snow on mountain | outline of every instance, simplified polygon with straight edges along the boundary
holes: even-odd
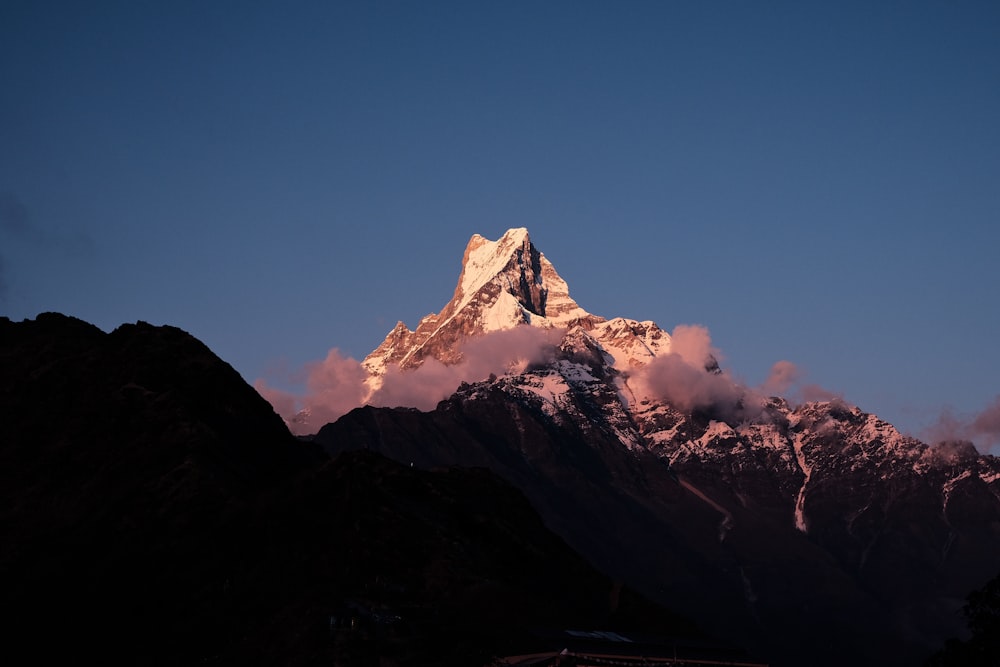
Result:
[[[655,323],[651,321],[638,322],[634,320],[619,317],[599,324],[591,331],[591,335],[611,357],[611,366],[620,371],[626,371],[646,364],[658,355],[669,353],[671,349],[671,337]]]
[[[624,373],[644,365],[657,356],[670,351],[671,336],[650,321],[640,322],[620,317],[609,320],[585,311],[570,297],[568,286],[545,256],[535,248],[526,228],[509,229],[498,241],[491,241],[477,234],[470,239],[464,252],[461,273],[452,298],[439,313],[432,313],[422,318],[413,331],[400,321],[383,341],[361,364],[371,375],[368,381],[369,396],[380,387],[384,375],[393,365],[403,370],[418,367],[429,357],[446,364],[455,364],[462,360],[461,345],[466,341],[494,332],[507,330],[522,325],[565,330],[562,350],[582,353],[586,350],[601,357],[600,364]]]
[[[515,301],[505,300],[505,310],[514,307],[526,322],[542,326],[562,324],[589,316],[570,298],[567,284],[556,272],[551,263],[535,249],[525,228],[509,229],[497,242],[492,242],[477,234],[470,239],[463,257],[463,267],[453,299],[456,314],[472,302],[484,288],[499,283],[504,291],[500,293],[515,297]],[[489,322],[484,322],[486,332],[494,329]],[[507,328],[511,324],[501,320],[499,328]]]
[[[412,332],[400,321],[380,346],[365,358],[363,365],[373,375],[381,377],[393,363],[403,369],[418,367],[426,357],[431,357],[447,364],[461,360],[461,341],[496,331],[507,330],[523,324],[546,328],[565,327],[582,321],[591,325],[604,321],[581,309],[569,295],[568,286],[551,264],[532,244],[526,228],[509,229],[498,241],[490,241],[477,234],[470,239],[464,252],[460,277],[452,298],[440,312],[426,315]]]

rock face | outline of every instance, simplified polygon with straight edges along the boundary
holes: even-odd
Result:
[[[598,566],[659,599],[691,613],[714,632],[723,633],[781,664],[914,664],[963,628],[959,610],[966,594],[1000,571],[1000,461],[959,443],[932,447],[907,437],[877,417],[838,401],[791,405],[781,398],[759,396],[722,374],[709,351],[672,338],[654,323],[590,315],[569,298],[566,286],[522,230],[511,230],[495,243],[473,236],[454,297],[440,314],[425,318],[414,333],[400,325],[364,363],[376,376],[389,362],[411,367],[430,357],[452,364],[459,341],[520,325],[557,328],[562,338],[546,362],[466,385],[432,411],[362,408],[321,429],[315,439],[331,452],[365,447],[426,468],[446,463],[489,467],[519,487],[537,507],[549,525]]]
[[[46,314],[18,324],[0,317],[0,515],[0,580],[6,613],[3,662],[49,664],[212,665],[477,665],[507,651],[524,652],[529,628],[546,625],[692,635],[694,626],[599,573],[550,532],[523,496],[491,471],[447,469],[430,472],[404,466],[371,452],[352,452],[330,460],[316,447],[294,439],[268,404],[228,365],[180,329],[137,323],[107,333],[72,317]]]

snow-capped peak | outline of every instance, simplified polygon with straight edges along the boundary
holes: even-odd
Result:
[[[469,240],[463,258],[462,271],[452,300],[442,313],[452,309],[456,314],[471,304],[483,290],[492,286],[500,288],[498,299],[506,292],[523,311],[524,322],[540,325],[561,325],[589,315],[570,298],[567,284],[558,274],[552,265],[532,244],[527,228],[511,228],[497,241],[490,241],[477,234]],[[534,321],[538,318],[544,318],[546,322]],[[501,324],[498,328],[510,328]]]
[[[426,357],[431,356],[447,364],[459,361],[458,344],[464,339],[525,324],[547,328],[568,326],[579,321],[592,325],[604,321],[581,308],[569,295],[568,287],[549,261],[532,244],[526,228],[510,228],[498,241],[491,241],[478,234],[472,236],[464,252],[461,273],[453,297],[439,313],[425,316],[414,331],[398,324],[382,344],[364,360],[364,365],[372,374],[381,375],[390,364],[397,364],[402,368],[419,366]]]
[[[457,309],[461,309],[479,289],[503,271],[505,267],[510,261],[514,250],[530,246],[530,239],[526,228],[511,228],[495,243],[478,234],[474,234],[469,241],[463,255],[462,270],[453,300],[458,299]]]

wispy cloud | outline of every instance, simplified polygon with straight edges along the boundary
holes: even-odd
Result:
[[[801,402],[841,400],[840,395],[813,384],[800,385],[804,374],[798,366],[788,360],[779,360],[771,368],[768,376],[760,386],[750,386],[734,377],[729,371],[721,369],[716,362],[724,358],[723,353],[713,345],[708,329],[699,325],[678,325],[672,333],[671,353],[659,356],[639,372],[639,380],[645,382],[656,395],[681,410],[708,412],[712,417],[730,422],[762,419],[766,418],[765,406],[770,396],[781,395],[793,403]]]
[[[773,395],[783,395],[788,392],[790,388],[798,382],[802,374],[798,367],[792,362],[785,360],[780,360],[772,365],[770,372],[767,378],[761,386],[761,389],[766,393]]]
[[[949,408],[943,409],[934,423],[924,429],[919,436],[922,440],[931,443],[966,441],[973,442],[982,450],[1000,454],[1000,403],[1000,394],[982,410],[973,414],[960,414]]]
[[[470,339],[461,346],[462,362],[448,366],[430,357],[420,367],[404,371],[394,366],[388,368],[376,390],[371,391],[368,374],[360,362],[332,348],[324,359],[312,362],[278,380],[305,385],[303,391],[295,392],[277,388],[267,379],[258,379],[253,385],[296,430],[309,433],[364,404],[387,407],[411,407],[428,411],[452,394],[463,382],[474,382],[552,360],[564,331],[523,326]],[[765,407],[770,396],[782,396],[791,403],[843,401],[842,395],[813,383],[804,383],[805,373],[794,363],[783,359],[773,364],[766,379],[758,386],[748,385],[717,365],[724,353],[713,345],[708,328],[698,325],[679,325],[672,331],[671,353],[661,355],[634,373],[632,381],[643,383],[652,393],[683,411],[701,411],[731,423],[768,418]],[[944,409],[936,422],[919,435],[928,443],[973,442],[986,449],[1000,445],[1000,395],[978,414],[963,416]],[[292,419],[303,409],[309,412],[308,424],[298,426]]]
[[[363,403],[368,390],[365,384],[368,375],[358,360],[342,355],[338,348],[332,348],[324,359],[308,363],[297,375],[305,377],[305,393],[298,394],[273,387],[264,379],[255,380],[254,386],[272,405],[283,418],[290,421],[302,410],[308,410],[310,423],[318,427],[335,419]]]
[[[641,370],[640,374],[653,392],[668,403],[683,411],[710,410],[734,419],[747,389],[734,380],[727,372],[715,370],[721,354],[713,345],[707,328],[696,325],[678,325],[672,333],[670,353],[658,356]]]
[[[258,379],[253,385],[291,425],[293,429],[314,432],[321,426],[364,404],[385,407],[412,407],[423,410],[433,409],[440,401],[448,397],[464,382],[475,382],[513,370],[521,370],[551,358],[563,330],[548,330],[524,326],[505,331],[492,332],[466,341],[460,348],[463,358],[459,364],[447,365],[428,357],[419,368],[404,371],[393,365],[387,370],[378,389],[372,392],[366,381],[369,375],[358,360],[345,356],[337,349],[331,349],[323,360],[307,364],[302,371],[306,385],[305,392],[298,394],[275,388],[263,379]],[[293,419],[302,409],[309,412],[308,425],[300,426]]]

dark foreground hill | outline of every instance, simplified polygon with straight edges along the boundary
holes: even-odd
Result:
[[[595,571],[547,529],[521,494],[487,470],[417,470],[360,450],[328,460],[319,450],[295,440],[263,399],[204,345],[177,328],[127,324],[108,334],[82,321],[54,314],[19,323],[0,318],[0,580],[7,619],[0,655],[8,665],[17,657],[34,664],[120,663],[135,664],[481,664],[492,655],[525,650],[529,630],[539,626],[634,630],[663,634],[693,634],[693,627]]]

